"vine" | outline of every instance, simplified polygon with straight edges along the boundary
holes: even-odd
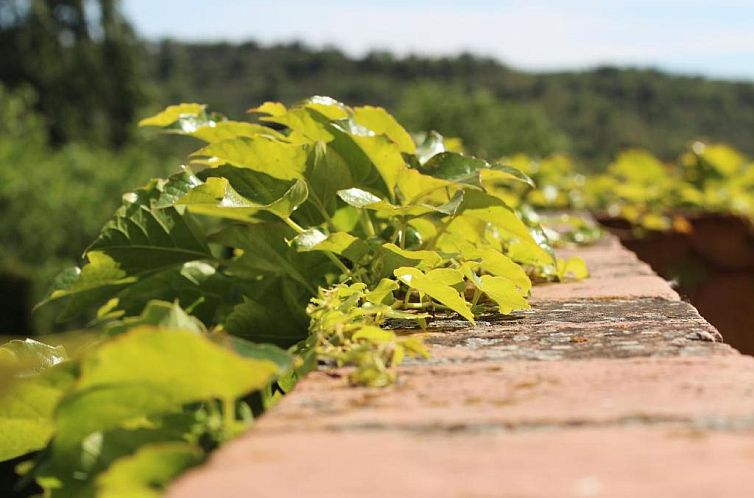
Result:
[[[303,374],[319,366],[349,367],[351,383],[381,387],[395,381],[397,367],[406,356],[428,356],[419,335],[404,335],[391,327],[397,321],[421,331],[436,316],[456,314],[471,323],[487,308],[506,314],[527,308],[532,282],[585,277],[583,261],[557,259],[539,222],[511,207],[510,192],[531,189],[535,183],[519,169],[502,162],[491,163],[461,153],[458,144],[432,132],[414,139],[382,107],[349,107],[327,97],[314,97],[291,107],[268,102],[250,110],[256,121],[232,121],[197,104],[171,106],[140,124],[205,142],[177,173],[124,195],[121,206],[84,253],[84,265],[62,272],[43,306],[58,306],[63,320],[82,315],[91,318],[95,333],[87,345],[69,357],[65,350],[29,340],[11,342],[0,349],[0,365],[14,374],[3,392],[0,460],[43,450],[18,469],[51,497],[159,496],[159,489],[184,469],[201,461],[209,450],[241,431],[251,420],[288,391]]]

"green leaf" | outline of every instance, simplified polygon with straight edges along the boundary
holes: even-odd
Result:
[[[482,275],[479,280],[479,284],[476,284],[477,288],[485,294],[497,304],[501,314],[510,314],[513,310],[526,309],[530,308],[530,305],[522,295],[516,285],[509,279],[503,277],[486,275]]]
[[[165,194],[165,183],[153,181],[146,187],[123,196],[123,205],[118,209],[112,219],[106,223],[97,239],[88,249],[87,256],[91,260],[91,252],[103,253],[112,260],[119,270],[126,272],[122,277],[134,275],[194,260],[211,257],[203,235],[190,216],[171,207],[159,209],[152,206]]]
[[[306,200],[308,193],[306,183],[300,180],[295,182],[285,193],[282,197],[266,205],[254,203],[240,194],[232,187],[227,179],[219,177],[209,177],[205,183],[196,187],[178,201],[176,205],[186,205],[191,212],[207,216],[212,216],[249,222],[257,222],[255,215],[265,211],[276,215],[283,219],[287,218]]]
[[[450,268],[438,268],[430,270],[426,273],[426,277],[439,284],[454,287],[464,282],[464,276],[462,272],[458,270]]]
[[[425,134],[420,134],[417,139],[416,155],[417,159],[422,166],[424,164],[430,159],[436,155],[446,151],[443,136],[435,131],[431,131]]]
[[[56,299],[78,293],[98,288],[104,286],[119,285],[129,283],[136,281],[135,277],[128,277],[125,271],[121,269],[119,264],[106,254],[98,251],[92,251],[87,254],[88,261],[84,268],[78,271],[76,279],[69,279],[67,287],[54,290],[49,298]]]
[[[349,130],[345,129],[342,123],[335,123],[325,122],[321,125],[326,127],[329,134],[333,137],[331,141],[327,143],[327,147],[340,157],[344,163],[348,165],[354,184],[383,194],[392,196],[392,192],[388,191],[379,173],[372,163],[370,159],[364,151],[352,138],[352,134]]]
[[[177,200],[202,182],[187,166],[181,166],[181,170],[165,179],[159,179],[153,180],[151,184],[156,191],[148,201],[147,205],[153,208],[159,209],[173,206]]]
[[[329,120],[336,120],[348,118],[351,111],[346,105],[330,97],[324,96],[314,96],[303,101],[300,105],[308,109],[311,109],[323,115]]]
[[[330,129],[313,115],[312,111],[305,108],[292,108],[284,113],[261,118],[262,121],[276,123],[287,127],[290,131],[287,138],[291,142],[295,144],[309,144],[317,142],[329,142],[333,141],[334,137]],[[315,109],[314,114],[317,114]]]
[[[482,248],[478,250],[478,254],[481,259],[481,268],[485,271],[497,277],[503,277],[511,281],[520,289],[520,293],[527,294],[531,288],[531,280],[521,266],[507,256],[496,250],[491,248]]]
[[[452,152],[443,152],[436,155],[421,166],[420,171],[434,177],[482,187],[482,173],[486,173],[493,179],[498,180],[509,179],[535,187],[533,180],[517,168],[500,163],[491,164],[484,160]]]
[[[450,224],[448,232],[454,232],[455,226],[463,226],[466,219],[479,221],[485,223],[483,230],[487,231],[489,226],[494,229],[494,236],[506,244],[506,254],[516,262],[536,265],[555,265],[554,255],[550,251],[539,244],[532,234],[529,227],[517,216],[515,212],[500,199],[485,193],[473,191],[466,191],[457,216]]]
[[[186,103],[182,104],[169,106],[159,113],[148,118],[142,119],[139,123],[139,127],[151,126],[164,127],[172,124],[181,118],[188,117],[195,117],[204,114],[206,106],[201,104],[191,103]]]
[[[293,356],[285,350],[272,344],[263,344],[251,342],[243,338],[231,335],[225,335],[220,338],[215,337],[215,342],[225,343],[237,353],[245,358],[259,360],[269,360],[276,364],[280,371],[287,371],[293,367]]]
[[[434,205],[447,203],[452,199],[459,189],[453,182],[423,174],[417,170],[406,168],[399,173],[397,181],[397,189],[400,193],[400,205],[410,205],[422,203],[423,205],[430,204]]]
[[[248,168],[282,180],[293,180],[302,179],[306,166],[307,153],[302,146],[288,143],[266,136],[260,135],[253,137],[241,137],[213,143],[195,152],[192,156],[199,156],[208,157],[219,164],[228,163],[236,166]]]
[[[247,113],[257,113],[266,114],[272,116],[277,116],[285,114],[287,112],[287,108],[283,103],[267,101],[259,106],[253,108],[247,109]]]
[[[235,306],[224,322],[225,329],[231,334],[258,343],[269,343],[282,347],[289,347],[305,338],[308,330],[308,318],[305,312],[305,307],[311,296],[310,290],[290,280],[276,279],[268,282],[255,295],[244,297],[244,302]]]
[[[310,192],[309,200],[313,206],[305,205],[298,214],[311,220],[309,224],[318,224],[333,216],[338,206],[337,192],[342,189],[346,189],[354,184],[349,165],[332,148],[320,143],[313,145],[308,158],[308,165],[305,175]],[[306,213],[307,207],[312,212]]]
[[[410,250],[402,249],[394,244],[390,243],[386,243],[382,245],[383,269],[382,276],[392,275],[393,271],[401,266],[409,266],[418,267],[421,269],[431,269],[436,267],[443,263],[444,259],[440,254],[435,251],[429,250]]]
[[[112,336],[121,334],[136,326],[145,325],[150,325],[161,328],[186,330],[198,333],[206,332],[206,328],[201,321],[186,313],[177,302],[169,302],[157,300],[150,300],[139,317],[128,317],[111,325],[107,329],[108,335]],[[117,308],[117,297],[113,304]]]
[[[421,216],[432,213],[439,213],[453,215],[459,207],[463,199],[463,193],[459,192],[443,205],[417,204],[395,205],[376,196],[367,191],[357,188],[344,189],[337,192],[338,196],[345,202],[351,206],[359,208],[365,208],[376,212],[383,216],[389,217],[394,216]]]
[[[392,196],[401,171],[407,169],[406,165],[398,145],[383,136],[362,136],[350,135],[351,140],[356,143],[379,173],[387,189],[388,194]]]
[[[160,126],[163,132],[194,137],[209,143],[240,137],[254,137],[258,135],[264,135],[280,139],[285,139],[283,135],[273,129],[259,124],[227,120],[221,115],[213,113],[207,113],[205,106],[197,104],[183,104],[176,106],[171,106],[155,116],[142,120],[138,125],[143,126]]]
[[[355,263],[360,262],[369,251],[369,247],[366,242],[345,232],[337,232],[330,234],[326,234],[318,229],[311,228],[296,236],[292,241],[293,247],[301,252],[316,251],[327,251],[346,258]]]
[[[223,121],[210,121],[204,126],[202,126],[187,135],[195,137],[208,143],[214,143],[241,137],[245,137],[250,138],[262,135],[279,140],[284,140],[284,136],[271,128],[254,123],[225,120]]]
[[[155,327],[143,326],[131,330],[100,346],[81,360],[81,374],[74,391],[64,397],[55,412],[60,444],[73,445],[92,432],[114,428],[144,416],[174,411],[186,403],[214,399],[233,400],[247,393],[264,388],[279,371],[272,361],[244,359],[233,352],[192,331],[160,329]]]
[[[149,417],[123,428],[95,432],[87,436],[76,445],[66,447],[58,443],[51,444],[48,450],[43,453],[33,471],[38,483],[44,488],[51,498],[94,498],[97,494],[97,477],[109,469],[116,461],[134,455],[140,448],[165,443],[177,443],[186,444],[187,439],[192,441],[207,427],[208,415],[204,407],[194,407],[180,412]]]
[[[281,222],[275,223],[263,223],[246,226],[230,226],[212,237],[212,241],[223,245],[242,250],[241,254],[228,263],[230,273],[250,278],[281,276],[294,280],[302,287],[309,290],[312,295],[316,295],[316,286],[324,282],[324,275],[333,268],[323,255],[316,253],[299,253],[285,241],[293,238],[295,232]]]
[[[337,195],[345,202],[350,205],[357,208],[363,208],[378,203],[383,202],[381,198],[369,192],[359,188],[355,188],[346,189],[337,191]]]
[[[34,373],[38,373],[44,370],[68,359],[68,354],[63,346],[54,346],[43,343],[30,338],[23,340],[12,340],[0,346],[0,362],[5,363],[13,363],[18,365],[23,368],[22,372],[26,375]]]
[[[459,314],[474,324],[474,316],[470,309],[468,304],[458,291],[444,282],[447,282],[446,275],[437,275],[433,277],[424,273],[419,269],[411,267],[402,267],[395,270],[394,274],[399,280],[410,288],[425,294]]]
[[[87,309],[100,306],[123,288],[138,281],[138,277],[129,277],[112,258],[98,251],[92,251],[87,254],[88,263],[82,269],[66,270],[64,279],[57,279],[52,292],[45,300],[39,303],[37,307],[43,306],[57,300],[68,300],[65,312],[61,315],[60,319],[65,320],[75,317]]]
[[[517,168],[500,162],[492,163],[488,169],[485,169],[480,172],[483,183],[487,181],[499,182],[505,180],[513,180],[527,185],[532,188],[536,188],[535,181],[525,173]]]
[[[20,360],[25,366],[30,361],[37,364],[38,368],[45,368],[43,372],[31,377],[20,378],[4,392],[0,394],[0,462],[45,447],[55,430],[53,415],[55,409],[64,392],[71,386],[74,380],[73,362],[67,362],[48,367],[43,366],[62,359],[60,350],[53,351],[42,346],[30,344],[23,345],[15,344],[9,348],[22,351]],[[35,357],[29,361],[29,356]]]
[[[356,342],[363,341],[375,344],[383,344],[390,343],[396,340],[397,337],[395,333],[391,331],[382,329],[380,327],[372,326],[364,326],[352,335],[351,339]]]
[[[69,319],[92,307],[99,307],[125,287],[133,284],[150,273],[168,269],[193,260],[213,259],[203,235],[189,214],[181,208],[157,206],[169,205],[198,180],[188,172],[183,172],[166,180],[153,180],[145,188],[123,195],[123,203],[111,220],[106,223],[97,239],[91,244],[86,253],[87,262],[81,270],[67,270],[63,276],[58,278],[50,296],[38,306],[67,297],[67,309],[60,319]]]
[[[401,152],[412,154],[416,153],[416,148],[411,137],[405,129],[397,122],[395,118],[384,109],[380,107],[366,106],[353,108],[353,118],[358,124],[367,128],[378,134],[383,134],[398,145]]]
[[[5,461],[45,447],[54,432],[55,425],[52,419],[52,414],[62,394],[60,390],[37,382],[25,381],[12,386],[9,391],[0,398],[0,461]]]
[[[97,476],[96,480],[97,498],[159,498],[172,480],[185,470],[202,462],[205,457],[200,447],[184,442],[167,442],[148,445],[142,447],[132,455],[125,456],[113,462],[109,468]]]
[[[394,301],[393,292],[400,288],[398,283],[392,279],[382,278],[374,289],[365,294],[365,300],[374,304],[382,304],[391,305]]]
[[[203,262],[196,261],[187,263],[179,267],[171,268],[152,274],[129,286],[115,291],[111,297],[118,302],[115,308],[127,316],[139,315],[149,302],[156,299],[169,302],[175,302],[187,309],[190,309],[192,314],[207,324],[215,324],[227,310],[240,300],[240,295],[249,282],[240,278],[231,278],[218,271],[213,266]]]
[[[558,279],[562,280],[569,277],[579,280],[589,277],[589,272],[585,262],[580,258],[576,257],[572,257],[567,260],[564,260],[558,257],[557,264],[557,269]]]
[[[294,181],[282,180],[249,169],[227,165],[223,165],[215,168],[207,168],[197,174],[197,180],[194,186],[197,186],[213,177],[223,178],[227,179],[233,189],[242,196],[257,205],[270,205],[282,198],[298,180]]]

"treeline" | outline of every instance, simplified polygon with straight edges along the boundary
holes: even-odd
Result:
[[[314,49],[300,43],[266,46],[255,43],[188,43],[177,41],[148,42],[139,38],[119,8],[119,0],[0,0],[0,83],[12,88],[29,87],[37,93],[37,109],[45,119],[50,139],[55,145],[80,140],[119,148],[133,139],[135,120],[150,111],[180,101],[206,102],[216,110],[238,117],[247,107],[268,99],[290,103],[314,94],[329,95],[351,104],[373,103],[385,106],[416,131],[434,127],[445,134],[461,136],[471,151],[488,157],[520,152],[543,156],[556,151],[569,152],[590,169],[602,169],[622,148],[643,147],[668,160],[692,139],[727,142],[751,154],[754,150],[754,82],[731,82],[665,74],[659,71],[605,67],[582,72],[539,74],[521,72],[492,59],[467,54],[450,57],[399,57],[379,51],[355,59],[334,48]]]
[[[162,42],[149,45],[152,80],[161,89],[160,104],[187,100],[207,102],[218,110],[237,116],[252,103],[267,100],[295,101],[311,94],[327,94],[353,104],[372,102],[386,106],[410,126],[438,128],[448,135],[459,135],[484,153],[522,152],[547,154],[555,148],[569,152],[593,169],[602,169],[618,151],[627,147],[645,147],[664,159],[670,159],[693,138],[728,142],[748,153],[754,153],[754,82],[712,81],[704,78],[672,75],[653,70],[604,67],[582,72],[535,74],[515,70],[491,59],[467,55],[441,58],[399,57],[380,52],[354,59],[335,49],[315,50],[299,43],[265,46],[251,42],[242,44]]]

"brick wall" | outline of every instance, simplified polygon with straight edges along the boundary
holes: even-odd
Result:
[[[433,322],[426,338],[432,346],[432,359],[405,364],[395,385],[382,389],[348,387],[344,372],[316,372],[305,379],[245,435],[216,452],[207,464],[180,478],[168,492],[170,498],[313,497],[697,497],[751,497],[754,493],[754,361],[721,342],[719,333],[632,253],[610,238],[596,246],[576,251],[589,265],[593,277],[583,282],[535,287],[531,310],[509,317],[483,316],[474,327],[457,320]]]

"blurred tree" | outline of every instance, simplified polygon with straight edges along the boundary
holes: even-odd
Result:
[[[44,296],[55,275],[62,269],[79,263],[81,253],[119,204],[122,192],[138,187],[154,176],[162,176],[175,169],[181,158],[145,139],[134,141],[116,151],[79,142],[52,147],[47,144],[45,120],[34,110],[37,100],[32,88],[21,87],[11,92],[0,86],[0,334],[16,333],[25,335],[35,332],[50,332],[54,327],[52,310],[31,317],[31,307]]]
[[[118,0],[0,0],[0,81],[12,89],[29,84],[39,95],[37,109],[45,116],[49,138],[55,145],[79,139],[91,140],[103,144],[121,146],[128,140],[137,110],[146,101],[141,81],[144,76],[140,61],[140,47],[132,29],[118,10]]]
[[[475,92],[468,89],[485,89],[497,108],[505,107],[509,120],[520,119],[527,123],[526,128],[545,132],[550,127],[559,135],[564,135],[579,166],[599,171],[624,147],[648,148],[664,160],[671,160],[694,137],[728,142],[750,155],[754,153],[754,83],[721,81],[667,74],[651,69],[624,69],[605,67],[580,72],[539,74],[516,71],[492,59],[469,55],[434,58],[418,56],[399,57],[385,52],[373,52],[361,58],[352,58],[333,48],[314,49],[298,43],[263,46],[256,43],[190,43],[171,41],[150,45],[150,70],[157,89],[155,108],[180,101],[205,102],[218,111],[239,117],[251,105],[267,100],[278,100],[290,103],[314,94],[328,95],[354,105],[367,103],[384,106],[411,120],[400,108],[409,104],[405,91],[409,87],[429,83],[461,92],[465,98],[472,98]],[[537,150],[527,137],[505,128],[507,137],[520,137],[525,150]],[[444,98],[426,104],[428,112],[443,104]],[[420,121],[410,121],[411,127],[428,125]],[[445,126],[444,122],[434,120],[438,128]]]
[[[407,88],[395,110],[399,119],[411,129],[419,131],[436,130],[447,136],[460,137],[468,149],[479,156],[494,159],[507,155],[521,152],[536,156],[544,156],[557,152],[568,151],[568,139],[549,120],[543,111],[536,105],[500,101],[490,92],[484,89],[466,90],[459,85],[442,85],[430,83],[420,83]]]

